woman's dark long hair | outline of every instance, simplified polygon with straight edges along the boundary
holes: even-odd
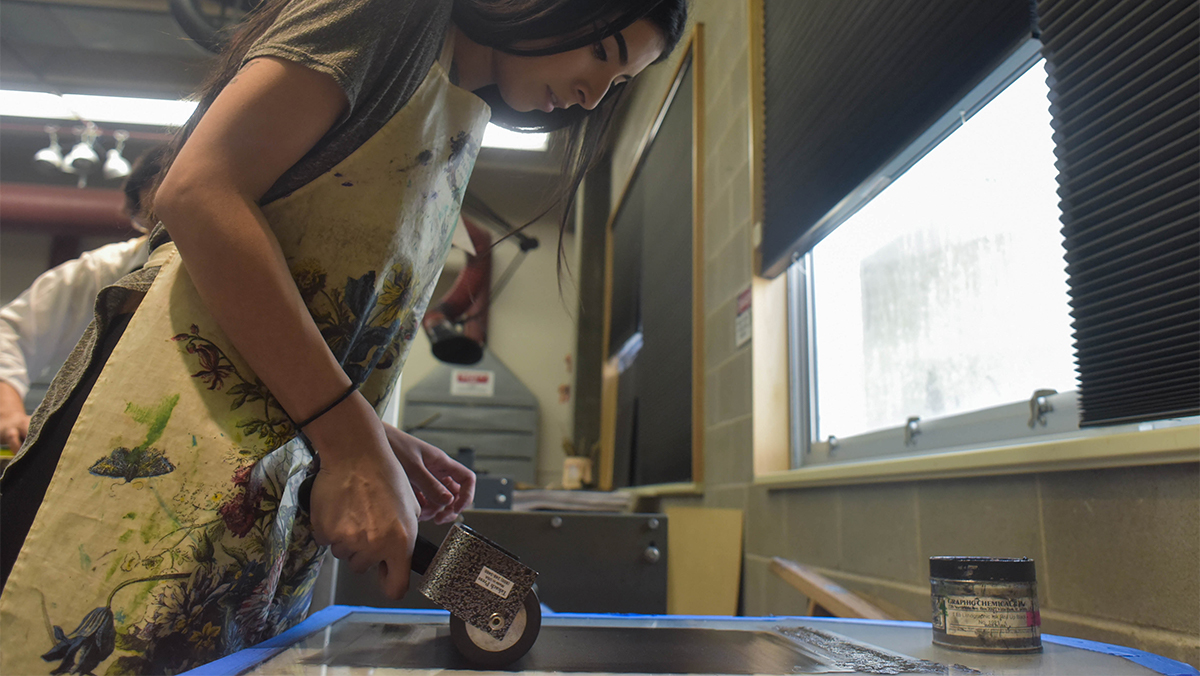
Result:
[[[457,0],[454,5],[453,22],[473,41],[517,56],[540,56],[568,51],[591,45],[627,28],[638,20],[647,19],[664,37],[664,49],[654,63],[665,61],[682,38],[687,20],[687,0],[512,0],[508,2],[469,1]],[[579,105],[546,113],[542,111],[517,112],[505,103],[494,85],[475,92],[492,108],[492,122],[507,129],[524,132],[555,132],[552,137],[562,151],[562,181],[549,205],[521,227],[530,225],[558,205],[562,206],[557,247],[556,267],[561,284],[564,257],[563,236],[569,223],[579,186],[603,145],[608,128],[622,98],[626,83],[612,86],[596,108],[590,111]],[[519,41],[561,38],[549,46],[531,50],[514,47]]]
[[[639,19],[647,19],[660,31],[666,44],[658,62],[666,59],[682,37],[687,19],[687,0],[453,0],[452,21],[468,38],[483,45],[518,56],[542,56],[589,46],[629,27]],[[555,204],[566,201],[560,226],[559,271],[563,254],[561,234],[570,219],[576,191],[603,142],[605,132],[623,92],[624,84],[615,85],[592,112],[578,106],[546,113],[541,111],[517,112],[503,102],[495,85],[476,91],[492,108],[492,122],[508,129],[525,132],[556,132],[557,141],[564,144],[563,163],[564,182]],[[199,121],[229,81],[237,74],[247,53],[261,35],[272,25],[291,0],[265,0],[239,24],[218,58],[218,63],[199,90],[197,110],[171,141],[158,178],[159,183]],[[522,49],[515,45],[526,40],[561,40],[536,50]]]

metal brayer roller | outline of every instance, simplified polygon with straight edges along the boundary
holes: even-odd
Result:
[[[521,563],[516,556],[463,524],[454,524],[440,546],[418,534],[412,558],[412,570],[424,578],[418,589],[427,598],[450,612],[450,632],[453,643],[465,658],[476,665],[495,668],[507,666],[524,656],[536,641],[541,625],[541,604],[533,586],[538,573]],[[301,485],[298,497],[300,506],[308,512],[314,476],[309,476]]]
[[[457,649],[470,661],[481,666],[502,667],[520,659],[536,641],[541,626],[541,605],[533,586],[538,573],[524,565],[512,554],[463,524],[454,524],[439,548],[422,536],[418,537],[412,560],[412,569],[424,578],[418,589],[425,596],[451,613],[450,623],[451,637]]]

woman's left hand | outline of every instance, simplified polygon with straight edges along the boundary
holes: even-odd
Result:
[[[455,520],[461,512],[471,504],[474,496],[476,478],[474,472],[451,458],[440,449],[385,423],[386,436],[393,452],[405,470],[421,507],[420,521],[432,520],[439,524],[446,524]]]

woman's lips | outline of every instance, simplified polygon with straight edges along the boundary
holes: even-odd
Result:
[[[548,113],[553,111],[555,109],[561,107],[561,103],[548,84],[546,89],[548,95],[543,110]]]

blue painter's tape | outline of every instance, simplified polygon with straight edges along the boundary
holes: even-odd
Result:
[[[312,633],[328,626],[354,612],[355,608],[343,606],[331,606],[320,610],[311,615],[299,624],[269,640],[259,644],[256,648],[267,649],[279,647],[285,648]]]
[[[1184,663],[1154,654],[1130,648],[1076,638],[1047,635],[1042,635],[1043,643],[1052,643],[1087,650],[1104,654],[1122,657],[1158,673],[1170,676],[1200,676],[1200,671],[1193,667]]]

